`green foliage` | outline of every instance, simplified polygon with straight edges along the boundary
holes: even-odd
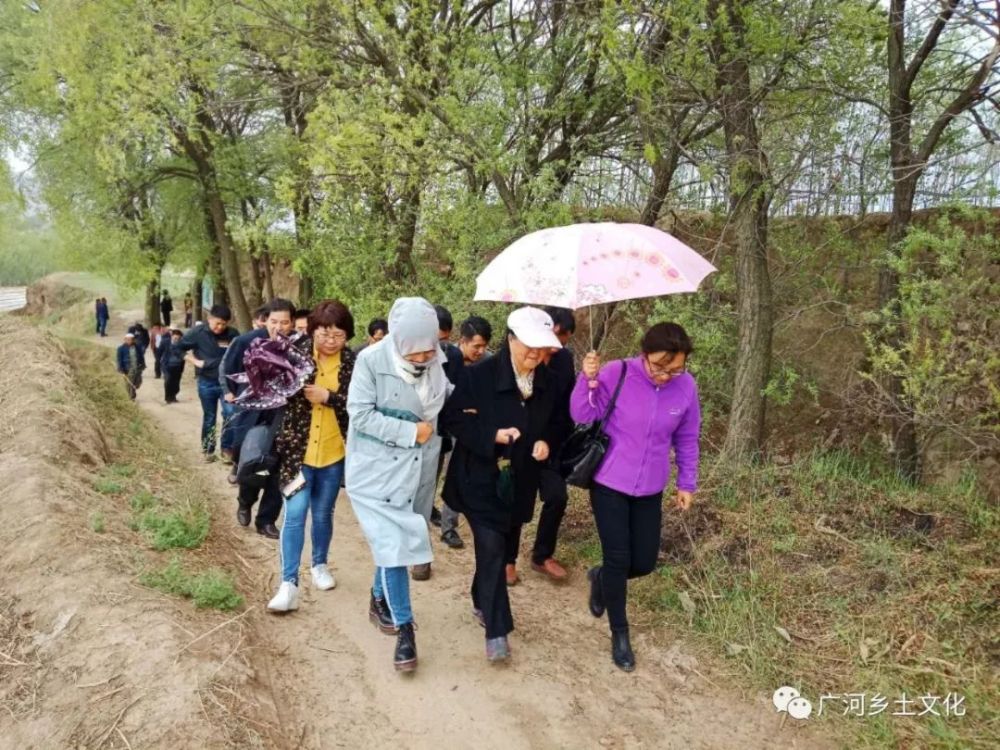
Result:
[[[106,523],[104,514],[98,511],[91,512],[89,519],[89,524],[91,529],[96,533],[103,534],[106,529]]]
[[[143,490],[133,495],[130,501],[130,506],[133,513],[142,514],[153,508],[157,505],[157,498],[147,490]]]
[[[95,480],[94,489],[101,494],[116,495],[122,493],[124,490],[124,486],[120,481],[108,478],[102,477]]]
[[[57,269],[60,258],[56,235],[40,217],[26,215],[24,203],[15,193],[9,182],[5,163],[0,165],[0,286],[20,286],[27,285]]]
[[[169,594],[192,599],[197,608],[211,608],[227,611],[235,609],[243,605],[244,599],[235,589],[232,578],[224,572],[214,568],[198,573],[190,573],[183,568],[179,558],[175,556],[166,566],[159,570],[145,572],[139,577],[142,584]]]
[[[208,535],[210,519],[204,508],[197,507],[162,511],[151,508],[142,513],[139,519],[139,526],[145,533],[154,549],[161,550],[180,548],[192,549],[200,546]]]
[[[1000,515],[970,475],[959,482],[918,489],[905,483],[871,452],[817,451],[785,465],[765,464],[738,470],[708,462],[698,505],[682,520],[665,513],[662,548],[670,561],[648,577],[629,582],[629,595],[636,608],[636,620],[655,616],[728,661],[755,686],[770,691],[777,684],[795,684],[807,695],[867,690],[896,698],[902,693],[943,695],[955,690],[965,696],[969,714],[962,719],[935,723],[888,717],[884,723],[867,720],[839,726],[834,716],[820,718],[825,727],[855,734],[851,746],[881,748],[904,744],[915,747],[983,747],[998,713],[987,696],[994,687],[990,664],[995,636],[990,615],[999,549],[987,541],[996,537]],[[593,548],[593,532],[570,541],[577,532],[567,532],[572,556]],[[584,502],[570,504],[567,529],[590,513]]]
[[[897,256],[888,260],[900,277],[899,305],[883,311],[884,324],[900,332],[895,346],[891,336],[867,335],[870,369],[868,376],[873,385],[887,375],[903,379],[906,408],[912,411],[924,445],[940,441],[943,448],[957,455],[979,455],[1000,449],[1000,337],[1000,310],[995,303],[1000,296],[1000,283],[994,271],[1000,258],[995,219],[989,213],[956,208],[928,226],[911,229]],[[879,398],[874,408],[885,409],[888,403]]]

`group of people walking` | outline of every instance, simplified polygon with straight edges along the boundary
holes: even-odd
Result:
[[[279,614],[300,608],[300,569],[308,517],[312,544],[309,572],[313,587],[324,592],[336,586],[330,562],[334,508],[343,485],[373,556],[368,616],[381,632],[397,637],[392,661],[398,671],[412,671],[418,662],[410,581],[430,578],[433,555],[429,529],[439,525],[442,542],[455,549],[466,545],[457,530],[463,514],[471,531],[475,562],[470,589],[471,617],[484,629],[486,658],[493,663],[510,659],[514,617],[508,590],[520,581],[518,562],[523,526],[533,519],[538,496],[543,504],[531,552],[530,568],[558,583],[569,576],[554,554],[569,495],[558,457],[575,425],[603,421],[609,447],[589,486],[590,502],[602,548],[603,563],[588,571],[590,613],[609,620],[614,665],[629,672],[635,667],[626,612],[627,580],[651,573],[659,551],[663,495],[676,463],[676,508],[687,510],[697,487],[700,417],[697,387],[686,366],[693,345],[680,325],[661,322],[644,333],[638,356],[604,364],[596,352],[587,353],[577,374],[567,343],[577,327],[571,310],[523,307],[511,312],[495,353],[490,322],[475,315],[460,323],[458,345],[450,344],[451,314],[419,297],[396,299],[386,319],[373,320],[357,353],[348,346],[356,331],[350,309],[338,300],[324,300],[305,313],[281,298],[255,312],[255,329],[241,335],[229,324],[231,316],[224,306],[212,307],[205,322],[182,333],[174,329],[159,347],[165,373],[194,364],[203,416],[200,445],[207,460],[214,460],[217,441],[238,490],[237,520],[248,527],[256,504],[255,526],[260,535],[278,539],[280,581],[267,609]],[[143,356],[119,349],[119,369],[131,373]],[[434,507],[443,473],[442,508]],[[224,426],[216,441],[219,410]]]

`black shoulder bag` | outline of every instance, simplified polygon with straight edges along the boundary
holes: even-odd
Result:
[[[266,484],[271,474],[278,471],[280,459],[275,450],[275,442],[283,422],[285,411],[283,407],[274,415],[269,423],[261,423],[254,426],[247,431],[240,448],[237,475],[238,484],[261,490]]]
[[[565,442],[559,455],[559,472],[568,484],[585,489],[590,487],[593,476],[601,464],[608,449],[609,439],[605,433],[604,428],[614,408],[624,382],[627,365],[623,359],[621,370],[614,393],[602,418],[595,422],[578,426]]]

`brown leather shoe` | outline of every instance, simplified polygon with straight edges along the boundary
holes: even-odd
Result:
[[[430,579],[432,572],[431,563],[414,565],[411,568],[411,579],[418,581],[424,581]]]
[[[506,564],[505,569],[506,585],[513,586],[519,583],[520,579],[514,564]]]
[[[533,570],[547,576],[553,581],[562,582],[566,580],[568,574],[564,567],[557,561],[553,558],[548,558],[541,565],[533,562],[531,566]]]

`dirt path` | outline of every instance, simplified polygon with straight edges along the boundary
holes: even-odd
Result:
[[[708,682],[712,675],[698,675],[693,659],[677,646],[659,648],[640,632],[634,638],[639,666],[634,674],[624,674],[611,665],[606,622],[594,620],[587,611],[584,570],[572,570],[570,584],[556,587],[527,569],[523,583],[510,591],[517,629],[512,635],[513,661],[500,667],[486,663],[482,631],[471,617],[468,593],[473,557],[471,547],[453,552],[435,540],[434,577],[412,585],[420,666],[415,676],[397,676],[391,662],[394,641],[369,625],[366,612],[373,563],[345,493],[337,501],[331,563],[338,585],[332,592],[314,591],[306,573],[300,610],[287,616],[271,616],[262,611],[278,580],[276,544],[236,525],[235,491],[225,482],[225,468],[201,462],[198,449],[200,410],[191,376],[185,378],[179,405],[163,405],[162,381],[154,380],[151,367],[137,401],[176,443],[175,459],[184,460],[217,490],[213,513],[215,523],[232,529],[235,541],[231,568],[252,571],[249,604],[258,608],[256,650],[252,657],[259,678],[268,682],[289,746],[306,748],[373,747],[382,742],[400,748],[650,748],[763,750],[836,747],[804,726],[783,726],[766,696],[751,703]],[[124,329],[121,321],[137,313],[124,311],[115,330]],[[116,333],[106,343],[118,343]],[[724,685],[724,676],[712,681]]]

